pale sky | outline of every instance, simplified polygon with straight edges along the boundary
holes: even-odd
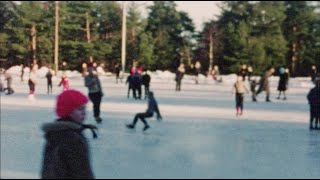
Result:
[[[220,7],[219,9],[218,5],[223,1],[174,1],[177,5],[177,10],[186,12],[190,15],[189,16],[193,21],[197,30],[199,31],[202,29],[202,25],[203,23],[212,19],[218,19],[215,17],[221,13]],[[142,6],[139,7],[143,15],[147,14],[146,10],[146,6],[152,5],[154,3],[151,1],[136,1],[137,4]]]

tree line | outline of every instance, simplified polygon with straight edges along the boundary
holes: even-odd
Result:
[[[255,74],[259,74],[270,66],[278,67],[283,66],[288,67],[293,75],[307,75],[311,65],[317,65],[320,69],[320,3],[316,1],[237,1],[223,2],[221,6],[222,12],[217,19],[206,22],[200,32],[196,31],[192,20],[186,12],[178,11],[175,1],[155,1],[148,8],[148,16],[144,18],[138,10],[138,3],[129,2],[127,17],[127,40],[126,71],[137,59],[142,66],[151,70],[175,70],[180,63],[193,64],[197,61],[201,62],[204,72],[210,70],[214,65],[218,65],[223,73],[237,72],[241,64],[250,64],[254,69]],[[66,62],[69,69],[80,70],[82,62],[87,62],[91,59],[98,63],[103,63],[110,69],[116,64],[121,62],[121,47],[122,5],[115,1],[60,1],[59,6],[59,63]],[[57,7],[54,1],[23,1],[19,3],[11,1],[0,1],[0,58],[1,66],[9,66],[17,64],[29,65],[36,62],[41,65],[54,65],[55,8]]]

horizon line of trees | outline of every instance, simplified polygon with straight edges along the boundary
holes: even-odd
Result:
[[[150,70],[168,70],[175,71],[181,62],[188,66],[199,60],[202,65],[202,72],[209,71],[215,65],[219,65],[221,73],[233,73],[238,71],[242,64],[252,65],[255,74],[261,74],[269,66],[279,67],[284,66],[289,68],[293,76],[303,76],[308,75],[311,66],[315,65],[320,69],[320,3],[316,1],[235,1],[223,2],[221,6],[222,12],[218,19],[206,22],[200,32],[196,32],[193,21],[186,12],[178,11],[175,1],[154,1],[153,5],[148,7],[148,16],[144,19],[138,9],[139,4],[132,2],[128,5],[127,22],[127,40],[126,71],[130,68],[135,61],[139,59],[139,64]],[[122,5],[115,1],[60,1],[59,6],[59,61],[61,66],[63,61],[67,63],[69,69],[80,70],[83,62],[87,62],[91,59],[99,64],[103,63],[110,69],[121,62],[121,45]],[[23,1],[18,4],[12,1],[0,1],[0,62],[3,67],[22,64],[29,66],[35,62],[41,65],[54,65],[55,1]]]

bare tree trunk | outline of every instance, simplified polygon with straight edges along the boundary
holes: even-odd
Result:
[[[32,60],[34,66],[37,62],[36,59],[36,28],[34,23],[33,23],[30,31],[31,35],[31,48]]]
[[[291,71],[293,75],[296,75],[297,65],[297,59],[298,61],[297,54],[297,43],[295,42],[292,43],[292,47],[291,51],[292,49],[291,65]],[[293,29],[293,36],[295,36],[296,32],[296,26],[294,26]]]
[[[123,1],[123,5],[122,9],[123,7],[122,18],[122,39],[121,54],[121,58],[122,70],[123,74],[125,72],[126,58],[126,33],[127,29],[125,28],[127,28],[126,23],[126,6],[125,1]]]
[[[55,43],[54,48],[55,46],[54,52],[54,56],[55,70],[55,74],[57,74],[58,70],[58,58],[59,52],[58,54],[59,48],[59,1],[55,1]]]
[[[87,36],[87,40],[89,44],[91,44],[91,40],[90,27],[89,15],[87,11],[86,13],[86,30],[87,34],[86,32]],[[93,58],[91,54],[89,58],[90,62],[93,62]]]
[[[213,62],[213,36],[212,31],[210,28],[209,39],[209,72],[213,71],[212,70]]]

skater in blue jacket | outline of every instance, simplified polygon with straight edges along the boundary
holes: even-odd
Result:
[[[137,122],[139,118],[140,118],[142,122],[143,122],[145,126],[144,125],[143,131],[144,131],[150,128],[150,127],[145,119],[146,118],[154,117],[153,116],[154,112],[158,113],[157,114],[157,120],[161,120],[162,118],[162,117],[159,110],[157,102],[154,97],[154,96],[153,92],[150,91],[148,95],[149,96],[148,101],[148,108],[146,112],[142,113],[137,113],[134,118],[133,123],[131,124],[125,125],[130,129],[134,129]]]

